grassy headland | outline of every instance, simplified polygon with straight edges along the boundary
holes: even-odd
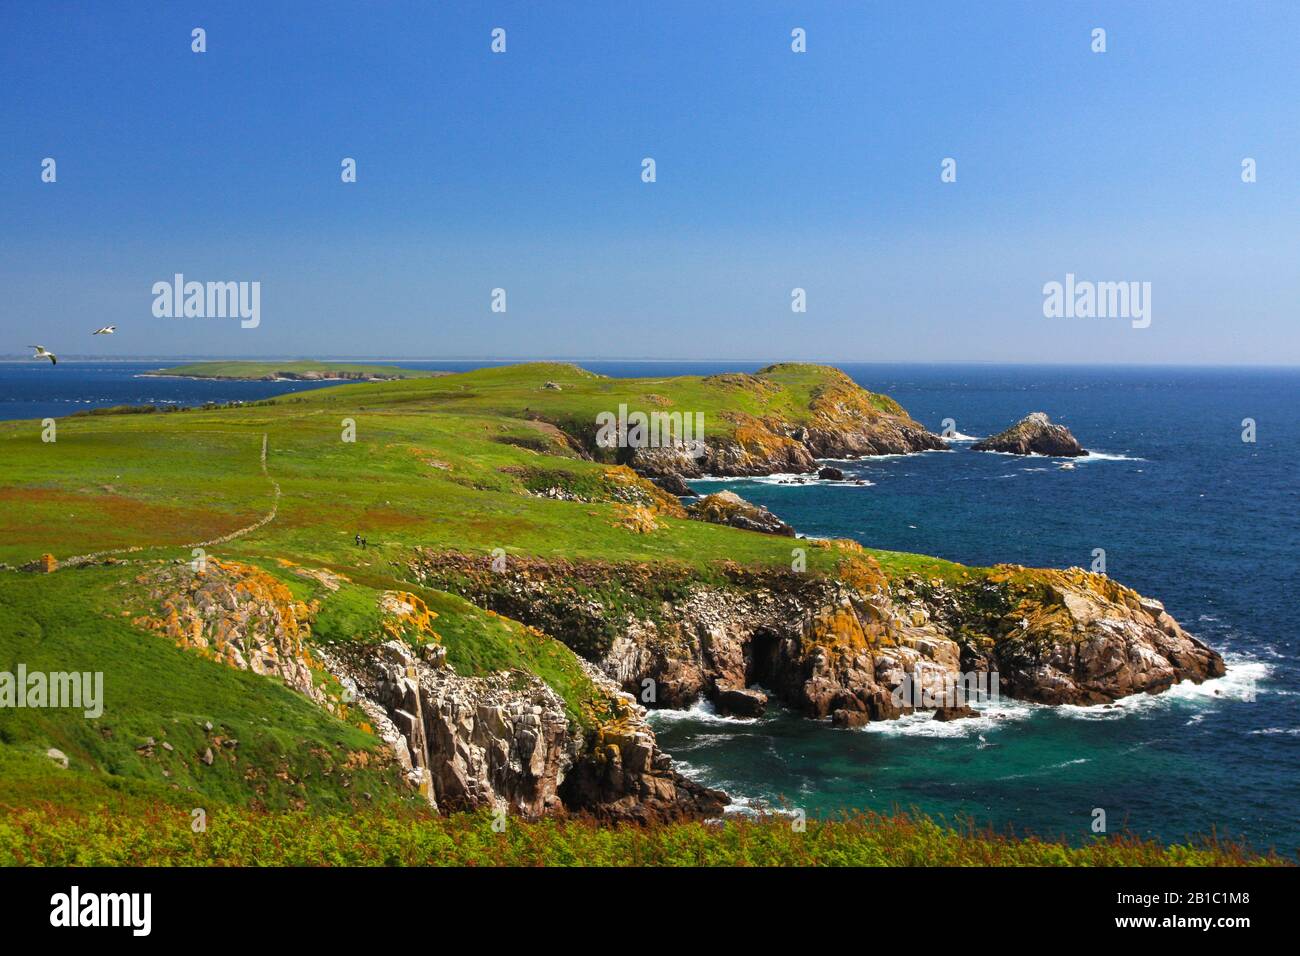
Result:
[[[0,657],[7,667],[104,672],[106,710],[98,721],[61,709],[0,709],[0,863],[974,863],[1225,863],[1242,858],[1234,848],[1167,848],[1127,841],[1076,848],[947,829],[913,817],[815,823],[794,835],[785,821],[729,822],[724,829],[685,823],[641,830],[548,820],[495,834],[473,815],[433,818],[403,781],[371,724],[327,674],[317,673],[326,708],[269,677],[228,667],[160,604],[156,572],[208,556],[266,577],[312,622],[304,658],[344,643],[439,643],[458,674],[471,677],[516,670],[539,676],[561,698],[572,725],[589,729],[607,716],[609,704],[566,642],[441,590],[421,586],[408,571],[417,554],[445,552],[527,561],[594,563],[707,579],[790,568],[792,540],[687,519],[672,497],[587,446],[598,413],[628,406],[704,413],[711,438],[740,435],[756,421],[808,422],[846,394],[843,374],[821,366],[777,365],[761,374],[614,380],[564,363],[537,363],[444,375],[410,371],[410,379],[351,384],[229,408],[193,409],[181,415],[100,415],[61,419],[52,443],[36,421],[0,422]],[[867,548],[886,575],[968,584],[991,573],[938,559]],[[319,374],[324,363],[206,363],[163,372],[253,379],[296,369]],[[833,577],[841,573],[845,548],[808,546],[806,574]],[[889,398],[863,393],[846,396],[886,414],[902,412]],[[418,611],[418,627],[387,612],[395,596]],[[46,553],[62,566],[52,574],[17,571]],[[200,806],[210,817],[206,840],[190,831],[190,811]],[[337,366],[341,375],[401,372],[387,366]],[[51,747],[68,759],[66,769],[46,754]]]

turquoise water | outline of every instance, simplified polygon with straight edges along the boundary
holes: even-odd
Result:
[[[1293,370],[1229,370],[845,366],[862,385],[894,395],[920,422],[937,431],[948,417],[963,436],[983,437],[1038,409],[1067,424],[1086,447],[1101,453],[1065,471],[1053,460],[977,453],[959,442],[953,451],[841,464],[848,476],[872,482],[866,486],[780,484],[781,478],[698,482],[701,492],[727,488],[768,507],[808,535],[853,537],[872,546],[934,554],[969,564],[1005,561],[1056,567],[1091,565],[1094,548],[1105,548],[1109,574],[1164,602],[1185,627],[1224,653],[1230,668],[1224,679],[1125,702],[1115,709],[1041,707],[1005,701],[982,719],[941,724],[919,717],[842,731],[777,710],[754,723],[717,718],[701,707],[685,714],[655,714],[660,741],[697,778],[728,790],[744,806],[785,803],[814,815],[851,807],[911,807],[1033,832],[1082,838],[1088,834],[1094,807],[1105,809],[1108,825],[1172,841],[1213,829],[1294,854],[1300,843],[1300,674],[1297,670],[1296,584],[1300,374]],[[1257,443],[1241,442],[1241,421],[1248,416],[1257,422]]]
[[[942,724],[914,718],[844,732],[776,709],[753,723],[714,717],[706,709],[653,715],[662,743],[691,775],[729,791],[742,809],[766,802],[820,814],[851,807],[908,807],[1051,835],[1085,839],[1096,807],[1105,809],[1109,826],[1172,840],[1216,830],[1294,854],[1300,846],[1300,629],[1296,623],[1300,423],[1300,370],[1124,369],[881,365],[844,367],[861,385],[893,395],[921,422],[937,432],[948,417],[963,435],[983,437],[1038,409],[1067,424],[1086,447],[1102,453],[1067,471],[1051,460],[980,454],[959,442],[952,451],[843,464],[870,485],[781,485],[778,479],[698,483],[702,491],[728,487],[776,512],[807,535],[854,537],[871,546],[928,553],[975,565],[1007,561],[1054,567],[1089,566],[1094,548],[1105,548],[1110,575],[1164,602],[1185,627],[1224,653],[1230,668],[1224,680],[1127,701],[1116,709],[1045,708],[1006,701],[982,719]],[[186,404],[259,398],[318,386],[301,383],[233,383],[137,378],[155,363],[0,364],[0,418],[39,418],[97,405],[152,401]],[[757,369],[734,363],[584,363],[603,374],[660,376]],[[403,364],[460,371],[486,362],[412,362]],[[1241,420],[1257,421],[1257,443],[1241,442]]]

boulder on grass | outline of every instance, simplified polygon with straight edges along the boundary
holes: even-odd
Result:
[[[795,537],[795,530],[764,507],[752,504],[729,490],[708,495],[687,506],[688,517],[753,531],[790,537]]]

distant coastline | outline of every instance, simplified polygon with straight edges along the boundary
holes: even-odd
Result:
[[[205,362],[186,364],[140,373],[142,377],[160,377],[205,380],[238,381],[340,381],[388,381],[435,377],[446,373],[440,371],[409,369],[396,366],[301,361],[280,363],[231,361],[227,362]]]

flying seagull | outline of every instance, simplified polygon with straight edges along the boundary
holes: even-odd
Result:
[[[33,345],[28,347],[30,347],[36,350],[32,358],[48,358],[53,365],[57,364],[57,359],[55,354],[47,351],[43,346],[37,345]]]
[[[116,332],[116,326],[109,326],[103,327],[96,330],[92,333],[93,335],[112,334]]]

